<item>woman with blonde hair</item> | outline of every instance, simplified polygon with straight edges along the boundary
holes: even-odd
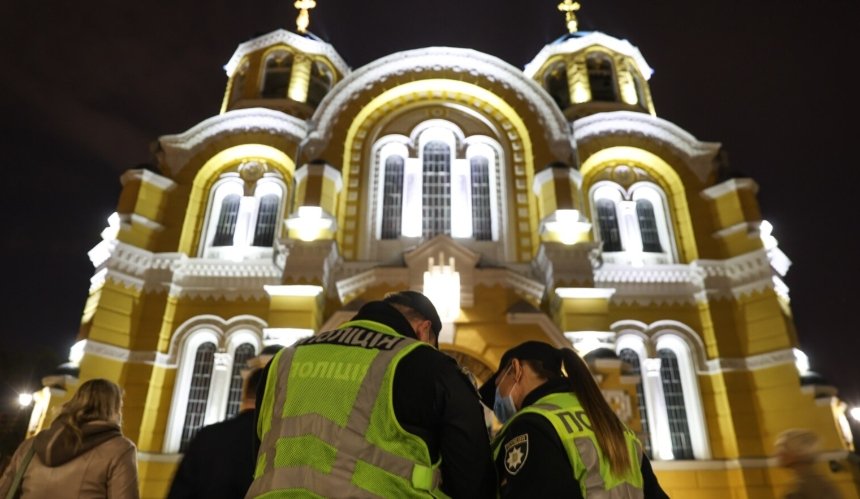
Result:
[[[92,379],[81,384],[72,398],[64,404],[59,415],[50,427],[20,445],[0,479],[0,499],[18,497],[25,499],[72,497],[84,499],[107,498],[139,498],[135,445],[121,434],[122,391],[118,385],[105,379]]]
[[[797,428],[783,431],[777,437],[775,444],[776,456],[779,465],[793,471],[795,477],[795,481],[791,489],[784,497],[788,499],[802,499],[806,498],[825,499],[839,499],[841,496],[835,486],[815,470],[815,464],[819,441],[818,436],[810,430]]]
[[[492,445],[498,474],[500,498],[530,497],[668,498],[660,486],[635,434],[620,421],[606,401],[585,362],[571,349],[554,347],[544,342],[528,341],[508,350],[502,357],[498,370],[480,389],[482,399],[504,425]]]

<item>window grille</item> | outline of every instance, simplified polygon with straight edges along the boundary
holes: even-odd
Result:
[[[562,111],[568,108],[571,104],[570,92],[566,66],[564,62],[558,62],[545,73],[545,83],[547,91]]]
[[[323,62],[315,62],[312,66],[310,75],[307,99],[307,103],[314,108],[316,108],[331,88],[333,77],[330,69]]]
[[[192,376],[189,389],[187,406],[180,444],[180,452],[184,452],[196,433],[203,424],[206,412],[212,374],[214,366],[214,356],[217,346],[211,342],[205,342],[198,347],[195,357]]]
[[[661,360],[661,378],[667,411],[673,454],[676,459],[693,459],[693,452],[681,378],[679,366],[676,353],[669,349],[660,349],[658,353]]]
[[[636,201],[636,209],[638,221],[643,247],[643,251],[650,252],[661,253],[662,249],[659,237],[654,209],[651,201],[644,199],[640,199]]]
[[[424,146],[423,163],[422,229],[423,237],[428,239],[439,234],[451,234],[450,208],[451,202],[451,154],[449,146],[443,142],[437,141],[431,141]]]
[[[598,218],[598,227],[603,246],[603,251],[608,252],[617,252],[622,250],[618,221],[615,203],[609,199],[599,199],[596,203]]]
[[[646,455],[651,456],[651,448],[647,408],[644,391],[639,355],[633,349],[625,348],[619,352],[620,359],[631,366],[630,374],[640,376],[640,380],[637,382],[636,389],[641,428],[641,439]]]
[[[586,56],[586,63],[590,88],[591,92],[592,101],[604,101],[613,102],[618,100],[617,96],[612,62],[609,56],[600,52],[592,52]]]
[[[262,94],[262,98],[269,98],[286,99],[291,75],[293,59],[292,55],[288,52],[278,52],[273,54],[267,59]]]
[[[211,246],[232,246],[240,204],[240,196],[236,194],[230,194],[222,200],[218,223],[213,241]]]
[[[234,354],[232,371],[228,397],[227,408],[225,418],[231,418],[239,413],[242,400],[242,390],[243,380],[241,374],[242,370],[246,367],[246,362],[255,355],[255,346],[249,343],[243,343],[237,347]]]
[[[260,204],[257,216],[253,246],[259,246],[266,247],[272,245],[277,224],[277,218],[280,199],[276,194],[267,194],[260,199]]]
[[[490,191],[489,161],[486,157],[480,156],[475,156],[470,159],[471,173],[472,207],[472,220],[473,236],[475,240],[492,240]]]
[[[382,222],[381,233],[381,239],[397,239],[401,233],[402,208],[403,194],[404,170],[404,158],[397,155],[387,157],[384,168]]]

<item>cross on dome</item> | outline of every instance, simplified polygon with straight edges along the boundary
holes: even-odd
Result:
[[[576,18],[575,12],[579,10],[581,6],[580,3],[573,0],[565,0],[557,5],[558,10],[564,13],[567,27],[570,33],[574,33],[578,31],[578,22]]]
[[[305,34],[310,23],[309,14],[310,10],[316,7],[316,0],[296,0],[294,4],[295,8],[299,9],[299,14],[296,21],[298,33]]]

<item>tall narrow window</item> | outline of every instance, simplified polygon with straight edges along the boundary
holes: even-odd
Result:
[[[307,97],[307,103],[314,108],[316,108],[331,88],[333,77],[330,69],[324,63],[316,61],[312,64]]]
[[[648,110],[648,105],[646,99],[646,95],[645,86],[643,80],[638,71],[632,65],[628,63],[627,67],[635,86],[638,104],[643,110]]]
[[[211,246],[232,246],[240,204],[240,196],[236,194],[230,194],[224,198],[222,202],[216,232]]]
[[[440,141],[431,141],[424,146],[423,157],[422,228],[423,238],[429,238],[441,234],[451,234],[451,227],[450,209],[451,199],[451,152],[448,145]]]
[[[545,77],[545,84],[548,92],[561,110],[568,108],[571,104],[570,92],[568,80],[566,64],[563,62],[558,62],[547,71]]]
[[[622,250],[618,220],[615,203],[609,199],[599,199],[596,203],[598,218],[598,224],[604,252],[616,252]]]
[[[689,426],[679,366],[677,356],[671,349],[663,348],[658,351],[661,362],[661,378],[667,411],[673,455],[675,459],[694,459]]]
[[[214,365],[215,343],[207,342],[200,345],[196,352],[192,376],[190,384],[185,418],[180,443],[180,452],[184,452],[188,444],[202,425],[205,417],[210,388],[210,383]]]
[[[260,201],[253,242],[253,246],[271,246],[273,242],[275,230],[277,223],[277,217],[280,198],[274,194],[269,194],[262,197]]]
[[[387,158],[384,166],[383,197],[383,208],[381,234],[381,239],[397,239],[401,233],[404,169],[404,157],[397,155],[392,155]]]
[[[636,202],[636,211],[643,247],[643,251],[648,252],[660,253],[663,251],[660,242],[654,209],[651,201],[644,199],[638,199]]]
[[[264,80],[262,91],[262,98],[276,98],[283,99],[287,98],[287,92],[289,85],[291,74],[293,58],[292,53],[285,51],[280,51],[270,55],[266,61]]]
[[[242,388],[243,380],[241,374],[242,369],[246,366],[247,360],[254,356],[255,352],[254,344],[244,343],[237,347],[234,354],[233,363],[226,413],[225,417],[230,418],[239,413],[242,400]]]
[[[475,240],[492,240],[490,191],[489,160],[483,156],[475,156],[470,159],[471,173],[472,222],[473,236]]]
[[[641,378],[641,369],[639,355],[633,350],[629,348],[625,348],[619,352],[619,356],[622,361],[628,363],[631,367],[630,374],[640,376],[640,379],[636,386],[637,400],[642,431],[641,440],[644,446],[645,453],[650,457],[651,451],[650,436],[648,422],[647,406],[644,392],[643,381]]]
[[[593,101],[604,101],[613,102],[618,100],[617,95],[612,62],[609,56],[601,52],[590,52],[586,58],[586,63],[590,88]]]

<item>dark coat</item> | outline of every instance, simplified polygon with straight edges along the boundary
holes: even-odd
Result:
[[[233,418],[201,428],[190,443],[176,472],[168,495],[168,499],[187,499],[196,498],[219,499],[239,499],[243,498],[252,481],[256,457],[254,453],[255,419],[253,410],[245,410]]]

